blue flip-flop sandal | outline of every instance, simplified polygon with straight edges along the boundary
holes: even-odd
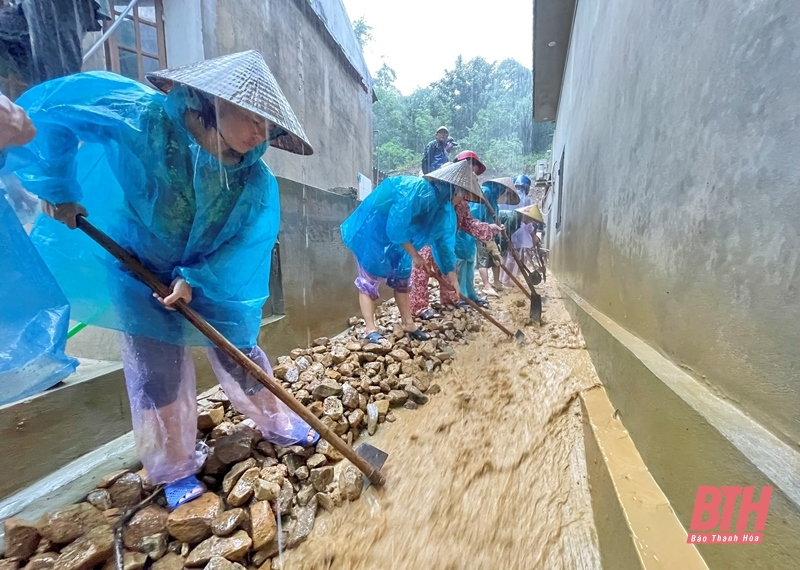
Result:
[[[164,491],[167,501],[172,510],[199,497],[206,491],[195,475],[190,475],[165,486]]]

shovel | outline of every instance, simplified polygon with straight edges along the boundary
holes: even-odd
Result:
[[[459,293],[460,298],[476,311],[484,318],[493,324],[504,333],[510,337],[513,337],[518,343],[522,343],[524,340],[524,333],[519,329],[514,333],[513,333],[495,319],[486,311],[480,307],[473,301],[464,295]]]
[[[255,363],[214,328],[200,315],[182,300],[173,305],[174,309],[181,314],[203,334],[300,417],[363,473],[371,483],[379,487],[385,484],[385,480],[380,471],[388,456],[386,453],[366,443],[361,444],[355,451],[337,435],[323,424],[315,415],[283,388],[274,378]],[[112,239],[79,215],[77,219],[77,227],[85,233],[113,256],[128,267],[138,278],[163,298],[171,294],[171,288],[160,281],[157,276],[143,265]]]

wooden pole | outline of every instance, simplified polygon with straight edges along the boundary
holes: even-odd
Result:
[[[474,302],[470,299],[462,294],[460,294],[461,299],[464,301],[480,314],[481,316],[493,324],[499,329],[503,332],[510,337],[515,335],[491,316],[488,312],[484,310],[480,307]]]
[[[172,306],[210,340],[305,421],[338,451],[349,460],[376,486],[384,486],[385,480],[379,470],[375,469],[336,434],[328,428],[307,408],[282,387],[276,380],[243,353],[214,328],[199,314],[181,300]],[[162,298],[167,297],[172,292],[170,287],[160,281],[156,275],[144,266],[111,238],[88,222],[83,216],[77,216],[77,226],[112,255],[133,271],[136,275],[140,279]]]

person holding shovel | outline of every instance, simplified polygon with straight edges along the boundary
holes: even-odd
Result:
[[[476,262],[481,279],[483,283],[485,294],[497,297],[496,289],[503,290],[500,281],[500,265],[502,261],[499,248],[493,239],[485,242],[479,241],[475,244],[477,251]],[[499,178],[483,183],[483,194],[486,199],[487,203],[491,205],[491,210],[482,204],[477,205],[472,208],[472,214],[475,218],[485,221],[494,220],[491,211],[497,213],[499,209],[499,203],[519,204],[519,196],[514,189],[511,178]],[[489,280],[489,272],[491,268],[494,281],[494,288]]]
[[[427,321],[437,316],[430,307],[430,300],[427,287],[429,276],[422,267],[414,266],[411,276],[411,291],[410,295],[411,311],[414,316]],[[472,216],[468,199],[455,204],[455,209],[458,230],[463,231],[477,239],[490,240],[502,230],[499,226],[479,221]],[[434,276],[440,284],[439,293],[441,304],[458,306],[461,302],[458,293],[438,270]],[[473,151],[464,151],[456,157],[455,162],[466,159],[476,176],[482,174],[486,168]],[[427,263],[435,265],[431,248],[427,246],[420,250],[420,254]],[[463,264],[457,253],[456,271],[459,278],[460,288],[464,291],[464,285],[460,278]],[[485,304],[485,299],[472,299],[480,304]]]
[[[433,259],[458,296],[459,289],[455,268],[454,244],[457,222],[454,207],[464,200],[479,200],[480,192],[478,183],[467,162],[447,164],[421,178],[405,176],[388,178],[377,187],[341,225],[342,241],[355,255],[358,267],[358,278],[354,281],[359,293],[359,301],[366,328],[366,340],[377,344],[382,338],[376,327],[374,315],[374,303],[379,297],[379,285],[384,280],[392,290],[401,316],[403,328],[410,337],[417,340],[428,340],[428,335],[414,324],[409,297],[412,266],[419,268],[426,275],[434,275],[435,267],[421,256],[420,250],[427,245],[431,246]]]
[[[262,307],[269,294],[270,262],[280,223],[278,183],[262,159],[268,145],[304,156],[313,152],[303,130],[260,53],[249,51],[147,75],[158,91],[113,73],[95,72],[65,77],[36,86],[19,99],[40,131],[29,147],[38,158],[32,167],[16,172],[26,188],[43,199],[44,214],[75,229],[78,215],[91,215],[91,220],[170,286],[173,293],[159,299],[85,235],[40,217],[32,235],[73,306],[73,318],[122,331],[122,357],[138,455],[153,484],[164,484],[168,503],[173,509],[205,491],[195,476],[207,457],[207,447],[196,444],[197,405],[194,368],[189,346],[204,346],[213,370],[235,408],[252,419],[267,440],[281,446],[313,444],[319,436],[273,394],[185,322],[171,306],[179,300],[187,302],[269,374],[272,370],[266,355],[257,343]]]
[[[544,220],[538,205],[530,205],[516,210],[521,216],[521,222],[518,227],[511,235],[511,244],[521,257],[523,263],[526,263],[525,258],[530,256],[535,247],[541,243],[536,233],[539,228],[544,226]],[[505,266],[512,275],[516,276],[519,272],[519,268],[513,256],[508,254],[504,260]],[[506,285],[511,282],[509,277]]]

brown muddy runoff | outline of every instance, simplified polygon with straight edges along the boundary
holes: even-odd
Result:
[[[545,297],[544,323],[540,329],[526,325],[528,305],[520,291],[508,290],[491,304],[494,316],[512,330],[523,329],[528,343],[520,347],[487,323],[471,344],[458,347],[452,368],[436,378],[443,391],[419,410],[397,410],[397,422],[382,424],[376,436],[363,438],[390,454],[383,470],[388,482],[382,491],[369,487],[360,499],[330,513],[321,511],[308,541],[283,555],[282,570],[339,569],[396,569],[445,570],[494,568],[515,569],[600,569],[586,473],[580,408],[577,395],[598,382],[577,326],[570,321],[552,277],[542,291]]]

